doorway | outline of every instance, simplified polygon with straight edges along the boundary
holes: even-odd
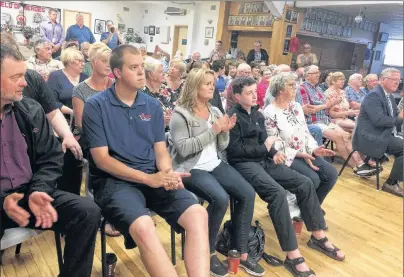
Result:
[[[185,55],[187,54],[186,49],[187,51],[187,46],[188,40],[187,42],[188,30],[188,26],[186,25],[178,25],[174,26],[174,33],[173,46],[172,57],[174,57],[178,49],[179,50],[180,50],[184,56],[184,59],[186,59]]]

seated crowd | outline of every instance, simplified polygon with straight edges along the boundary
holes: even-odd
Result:
[[[293,73],[289,65],[269,65],[268,54],[257,40],[246,58],[241,51],[232,56],[226,52],[218,40],[208,62],[202,62],[200,53],[195,51],[187,64],[179,53],[173,58],[157,46],[150,57],[144,50],[125,43],[109,21],[108,33],[102,34],[102,42],[95,42],[91,30],[87,41],[56,46],[43,38],[35,42],[35,55],[25,61],[14,38],[8,34],[1,34],[1,209],[0,238],[6,229],[18,226],[41,229],[52,229],[65,234],[64,262],[60,277],[90,277],[97,233],[102,215],[111,223],[110,235],[125,235],[125,247],[130,248],[137,246],[146,269],[151,276],[178,276],[159,239],[150,211],[161,216],[177,231],[185,230],[185,268],[190,277],[227,276],[227,269],[216,254],[216,241],[230,198],[234,203],[234,212],[231,216],[234,248],[241,253],[240,267],[253,276],[265,276],[264,268],[249,256],[247,247],[249,231],[254,212],[255,193],[265,202],[282,250],[287,254],[283,266],[295,276],[312,277],[316,276],[306,263],[300,251],[290,216],[286,192],[295,193],[303,222],[311,235],[307,245],[334,260],[344,261],[345,253],[328,240],[325,232],[328,228],[322,204],[337,182],[338,172],[324,157],[334,156],[335,152],[324,147],[323,138],[334,142],[339,155],[348,161],[357,177],[368,178],[383,169],[374,162],[388,153],[395,156],[392,171],[381,189],[402,197],[404,191],[398,184],[403,181],[403,151],[399,128],[403,121],[403,110],[398,108],[391,93],[397,90],[401,72],[392,68],[384,69],[380,75],[368,74],[362,87],[362,75],[352,74],[346,87],[343,72],[328,72],[320,83],[320,71],[313,57],[300,56],[299,63],[303,65]],[[83,158],[89,161],[94,201],[80,196]],[[61,48],[60,61],[51,57]],[[69,27],[68,37],[74,37],[76,29]],[[208,203],[206,210],[197,199],[202,199]]]

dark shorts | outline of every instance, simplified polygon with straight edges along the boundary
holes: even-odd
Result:
[[[129,226],[138,218],[146,215],[150,216],[152,211],[156,213],[167,221],[177,232],[180,231],[177,222],[181,215],[192,205],[199,204],[197,200],[190,192],[184,189],[181,190],[167,191],[163,188],[152,188],[142,184],[133,183],[113,178],[108,178],[103,183],[95,192],[95,199],[97,203],[101,208],[104,217],[125,236],[129,233]]]

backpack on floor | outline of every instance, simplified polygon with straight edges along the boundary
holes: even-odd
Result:
[[[265,235],[260,223],[257,219],[255,222],[255,226],[251,226],[249,230],[248,239],[248,243],[247,248],[248,254],[254,261],[258,262],[262,257],[264,252],[265,240]],[[216,244],[216,250],[223,255],[228,256],[228,252],[234,248],[232,240],[232,222],[229,220],[225,222],[223,229],[219,235]]]

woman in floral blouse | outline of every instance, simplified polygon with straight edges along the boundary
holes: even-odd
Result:
[[[352,133],[355,127],[355,122],[348,117],[355,117],[359,115],[359,110],[352,110],[346,97],[343,88],[345,81],[345,75],[341,72],[333,72],[329,77],[329,88],[325,92],[326,99],[334,99],[338,100],[337,104],[331,107],[330,107],[328,111],[333,123],[338,125],[347,132]]]
[[[337,172],[335,168],[322,157],[336,154],[332,151],[324,148],[324,146],[318,146],[316,141],[311,135],[308,129],[302,107],[299,103],[295,102],[296,90],[296,82],[297,76],[289,72],[284,72],[277,75],[272,78],[270,87],[272,95],[276,98],[263,111],[268,136],[277,136],[280,140],[275,143],[275,147],[278,151],[282,151],[287,155],[286,165],[298,172],[310,178],[315,186],[320,204],[322,203],[337,181]]]
[[[144,91],[145,93],[159,101],[164,112],[164,121],[168,131],[168,124],[170,120],[172,112],[175,106],[178,97],[165,82],[164,70],[161,61],[149,57],[145,59],[144,67],[146,78],[146,85]]]
[[[186,66],[184,62],[182,60],[178,59],[172,59],[170,62],[168,71],[164,82],[163,80],[163,84],[165,87],[169,92],[171,94],[172,102],[176,102],[179,97],[184,81],[182,78],[186,70]]]

